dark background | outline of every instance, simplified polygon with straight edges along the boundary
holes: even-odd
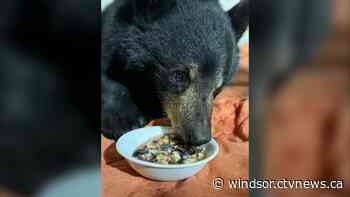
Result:
[[[250,49],[251,108],[250,115],[250,177],[268,180],[281,180],[285,178],[289,180],[344,180],[344,189],[295,189],[273,190],[275,196],[349,196],[350,192],[349,187],[350,161],[348,156],[350,137],[349,133],[350,129],[350,44],[349,1],[345,0],[331,1],[325,0],[295,1],[251,1],[250,42],[252,43]],[[251,190],[252,196],[269,196],[268,190],[257,190]]]
[[[82,168],[86,166],[98,166],[99,162],[100,94],[100,79],[99,75],[100,49],[100,0],[68,0],[58,1],[36,0],[12,0],[1,2],[0,9],[0,149],[1,160],[0,165],[0,195],[2,190],[8,190],[20,194],[31,195],[36,193],[49,181],[73,169]]]

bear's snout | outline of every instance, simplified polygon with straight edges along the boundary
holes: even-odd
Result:
[[[177,125],[180,125],[179,130],[178,132],[186,144],[197,146],[199,146],[208,143],[211,139],[211,130],[210,123],[209,118],[210,120],[210,114],[206,110],[202,110],[202,113],[191,113],[194,115],[190,118],[186,119],[182,119],[182,121]]]

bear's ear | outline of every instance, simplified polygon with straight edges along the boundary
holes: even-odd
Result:
[[[159,17],[169,12],[170,9],[176,5],[176,0],[132,0],[130,1],[132,10],[134,16],[143,18],[143,20],[151,20],[155,18]]]
[[[234,31],[235,32],[236,40],[239,40],[247,28],[249,24],[249,0],[241,0],[241,2],[236,5],[232,8],[231,9],[229,8],[233,6],[221,4],[224,10],[227,11],[228,14],[231,20],[231,24]],[[221,2],[221,0],[220,0],[220,4]]]

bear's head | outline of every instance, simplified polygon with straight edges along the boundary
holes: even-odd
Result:
[[[248,1],[242,1],[227,12],[223,10],[218,0],[131,0],[124,4],[116,17],[120,25],[119,29],[124,29],[123,33],[118,35],[119,43],[118,48],[120,55],[116,64],[124,66],[123,72],[117,71],[121,82],[128,86],[133,100],[144,114],[152,118],[166,114],[175,128],[186,142],[193,145],[200,145],[208,142],[211,138],[210,122],[212,109],[213,99],[223,85],[231,80],[239,62],[239,52],[237,44],[238,40],[248,26],[249,14]]]

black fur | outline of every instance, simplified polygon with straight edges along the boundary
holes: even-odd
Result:
[[[151,118],[157,118],[165,116],[162,107],[164,100],[164,95],[180,95],[192,83],[207,83],[207,85],[201,86],[203,93],[215,89],[215,76],[220,70],[224,84],[231,80],[238,64],[239,56],[237,42],[248,24],[248,5],[245,3],[236,7],[228,14],[224,12],[216,0],[178,0],[162,1],[146,0],[142,1],[136,0],[119,0],[111,4],[103,14],[102,40],[102,130],[106,137],[117,139],[122,133],[136,127],[140,127]],[[188,64],[199,65],[200,79],[196,81],[190,80]]]

